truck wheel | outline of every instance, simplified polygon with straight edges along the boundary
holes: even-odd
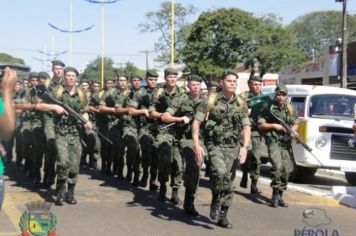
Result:
[[[353,186],[356,186],[356,172],[345,172],[345,177],[348,183]]]

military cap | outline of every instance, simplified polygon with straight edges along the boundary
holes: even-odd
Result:
[[[132,74],[130,78],[130,80],[132,80],[136,78],[140,79],[142,82],[143,79],[140,75],[136,74]]]
[[[39,78],[39,73],[37,72],[30,72],[29,77],[29,79],[34,78]]]
[[[85,83],[91,84],[90,83],[88,79],[81,79],[80,82],[80,84]]]
[[[224,69],[223,75],[222,73],[221,79],[223,79],[227,76],[229,75],[233,75],[237,77],[238,79],[238,75],[235,70],[230,69],[226,69],[225,71]]]
[[[121,73],[122,74],[117,74],[116,76],[117,80],[119,77],[125,77],[128,81],[128,75]]]
[[[96,79],[94,79],[93,81],[92,79],[92,84],[96,84],[94,83],[101,85],[101,81],[100,81]]]
[[[203,80],[200,76],[193,74],[191,75],[189,75],[187,80],[189,81],[193,81],[202,82]]]
[[[276,93],[281,93],[279,92],[286,94],[288,94],[288,87],[287,89],[286,85],[282,84],[278,84],[275,90]]]
[[[262,78],[261,77],[257,75],[253,75],[252,77],[251,75],[248,81],[249,82],[262,82]]]
[[[39,72],[39,78],[46,79],[50,78],[50,76],[47,72],[43,71]]]
[[[58,65],[64,67],[65,67],[65,65],[62,61],[58,60],[53,60],[52,62],[52,66],[57,66]]]
[[[159,76],[156,70],[152,69],[150,71],[149,69],[146,73],[146,77],[159,77]]]
[[[110,76],[106,77],[105,76],[105,81],[111,81],[115,82],[115,78]]]
[[[178,72],[175,68],[169,67],[164,70],[164,74],[165,76],[170,75],[178,75]]]
[[[77,69],[73,67],[65,67],[64,72],[65,75],[67,72],[74,72],[76,75],[77,77],[79,74],[79,73]]]

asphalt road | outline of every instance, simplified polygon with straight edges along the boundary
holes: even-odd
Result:
[[[267,179],[259,184],[263,194],[257,197],[251,197],[247,189],[242,189],[238,186],[239,180],[239,173],[235,181],[236,189],[232,206],[229,212],[229,219],[235,228],[230,230],[217,227],[209,217],[209,208],[211,197],[208,179],[202,177],[196,201],[196,208],[200,213],[200,217],[192,218],[185,215],[181,206],[175,206],[170,203],[160,204],[157,199],[158,192],[151,192],[146,189],[134,187],[125,181],[118,182],[115,178],[108,178],[99,173],[83,169],[81,173],[76,193],[78,205],[52,206],[51,211],[57,218],[57,233],[62,236],[83,235],[93,236],[120,235],[216,235],[274,235],[278,236],[293,235],[354,235],[354,230],[356,215],[356,210],[338,204],[338,202],[327,196],[306,194],[292,188],[286,192],[285,199],[289,204],[289,208],[271,208],[268,204],[271,192]],[[6,196],[2,211],[0,213],[0,236],[20,235],[18,225],[21,215],[26,209],[25,203],[38,200],[53,202],[53,190],[42,190],[34,189],[32,185],[19,170],[12,166],[7,167],[6,178]],[[310,179],[308,183],[296,183],[303,188],[324,191],[330,191],[330,181],[338,184],[347,183],[343,180],[333,177],[317,176]],[[185,189],[181,188],[179,195],[183,198]],[[263,174],[268,175],[268,170]]]

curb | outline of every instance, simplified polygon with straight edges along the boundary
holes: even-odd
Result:
[[[333,186],[332,190],[333,196],[335,199],[339,201],[339,203],[356,209],[356,187],[337,186]]]

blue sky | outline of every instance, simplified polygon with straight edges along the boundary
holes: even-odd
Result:
[[[100,35],[100,6],[96,4],[91,4],[84,0],[0,0],[1,4],[0,21],[1,32],[0,41],[0,52],[22,58],[34,71],[49,70],[48,63],[44,63],[33,58],[44,60],[47,59],[39,50],[50,53],[69,50],[69,35],[55,30],[49,27],[48,22],[63,29],[69,29],[70,21],[70,3],[73,2],[73,29],[82,29],[94,24],[91,30],[77,34],[73,34],[72,49],[72,65],[82,70],[85,65],[100,55],[101,46]],[[128,61],[132,62],[141,69],[145,68],[145,55],[140,51],[145,50],[151,50],[160,35],[151,33],[139,33],[137,25],[146,21],[145,13],[149,11],[156,11],[164,0],[121,0],[114,4],[105,4],[105,54],[113,59],[117,66]],[[342,10],[342,3],[338,3],[333,0],[174,0],[184,5],[192,4],[199,10],[191,20],[194,21],[202,11],[217,9],[223,7],[235,7],[247,11],[252,12],[257,16],[262,16],[272,12],[282,18],[284,24],[288,24],[297,17],[313,11],[328,10]],[[356,15],[356,0],[348,0],[348,12]],[[155,54],[150,54],[149,67],[158,67],[153,61]],[[69,60],[69,53],[60,56],[59,58],[68,64]]]

